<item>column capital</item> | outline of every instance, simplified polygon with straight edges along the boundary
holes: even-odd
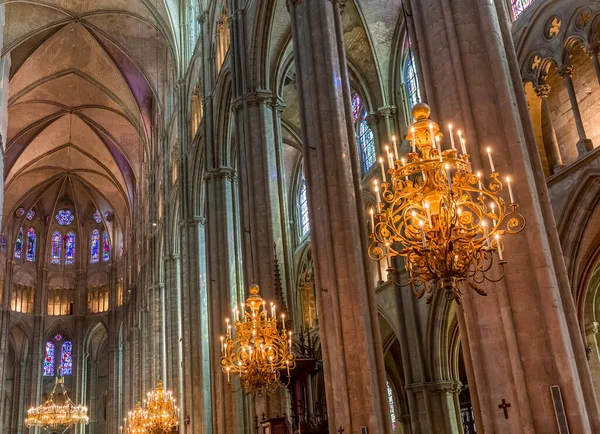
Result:
[[[550,86],[546,84],[542,84],[535,87],[534,86],[534,90],[536,94],[539,98],[546,98],[550,95],[551,88]]]
[[[600,53],[600,45],[597,43],[593,43],[585,46],[583,49],[585,53],[588,57],[592,58]]]
[[[249,106],[253,106],[266,105],[273,106],[273,100],[277,98],[277,95],[273,92],[269,90],[258,90],[251,93],[244,94],[233,101],[232,107],[234,111],[239,111],[245,102]]]
[[[572,65],[562,65],[564,66],[560,66],[557,70],[558,74],[563,78],[570,77],[574,74],[576,68]]]
[[[440,380],[438,381],[415,383],[404,386],[406,391],[427,391],[431,393],[439,394],[454,395],[458,395],[463,388],[463,384],[459,381],[447,380]]]
[[[212,168],[206,171],[204,178],[207,181],[218,179],[225,179],[223,178],[229,179],[232,181],[236,181],[237,177],[237,173],[236,170],[230,167],[218,167],[216,168]]]

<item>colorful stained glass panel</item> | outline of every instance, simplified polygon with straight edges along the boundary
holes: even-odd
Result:
[[[25,209],[23,207],[19,207],[21,208],[18,208],[16,212],[16,216],[20,218],[21,217],[25,214]]]
[[[36,234],[35,229],[31,228],[30,228],[27,233],[27,243],[26,260],[29,262],[35,262],[36,244]]]
[[[55,217],[59,225],[64,226],[68,226],[73,222],[74,218],[74,216],[70,210],[59,210]]]
[[[98,263],[99,261],[99,231],[96,229],[92,231],[90,238],[90,263]]]
[[[52,234],[51,245],[51,264],[60,264],[61,260],[61,253],[62,243],[61,234],[57,231]]]
[[[61,376],[67,376],[72,374],[72,345],[70,341],[66,341],[62,346],[61,351],[61,361],[60,370]]]
[[[58,342],[62,340],[62,335],[60,334],[56,334],[58,335],[55,335],[54,339]]]
[[[408,57],[405,70],[405,84],[406,84],[409,102],[409,109],[412,109],[413,106],[421,101],[420,88],[416,69],[416,65],[414,55],[412,51],[410,51]]]
[[[124,245],[123,234],[121,233],[119,233],[119,255],[122,256],[123,256],[124,250]]]
[[[14,255],[15,259],[22,259],[23,245],[24,229],[25,228],[21,227],[17,237],[17,239],[15,243],[15,250]]]
[[[394,402],[393,391],[389,382],[386,382],[387,387],[388,403],[390,411],[391,421],[392,425],[392,429],[395,430],[397,424],[395,406]]]
[[[44,360],[43,365],[43,376],[54,376],[55,364],[55,345],[51,342],[47,342],[45,348]]]
[[[69,232],[66,237],[65,250],[65,264],[70,265],[74,264],[75,260],[75,255],[76,237],[74,232]]]
[[[110,244],[108,232],[104,231],[103,234],[103,262],[106,262],[110,260]]]
[[[512,8],[514,16],[515,19],[519,17],[527,8],[533,4],[535,0],[512,0]]]
[[[102,217],[100,213],[96,210],[96,211],[93,216],[95,222],[98,223],[102,223]]]
[[[362,104],[360,96],[356,93],[353,95],[352,102],[352,112],[353,122],[357,122],[359,118],[360,113]]]
[[[27,214],[26,218],[28,221],[32,221],[36,214],[36,213],[32,208]]]
[[[300,229],[301,238],[305,236],[309,233],[310,229],[309,213],[308,209],[307,190],[306,182],[303,176],[300,182],[299,201],[298,208],[299,206]]]

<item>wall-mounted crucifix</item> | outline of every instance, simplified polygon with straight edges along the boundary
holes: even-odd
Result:
[[[505,419],[508,419],[508,408],[511,407],[511,404],[506,402],[505,399],[502,399],[502,404],[498,405],[498,408],[502,409],[504,412]]]

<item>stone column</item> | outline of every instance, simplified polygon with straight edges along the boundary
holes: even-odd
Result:
[[[600,46],[597,44],[593,44],[588,46],[584,49],[586,54],[592,60],[598,81],[600,84],[600,61],[598,55],[599,57],[600,51]]]
[[[234,201],[236,185],[235,171],[230,167],[209,168],[205,174],[206,190],[206,199],[207,251],[213,253],[208,255],[208,289],[210,343],[212,412],[212,433],[217,434],[242,434],[244,430],[243,404],[241,393],[234,393],[240,386],[234,377],[232,384],[228,384],[219,362],[221,356],[220,337],[224,335],[225,325],[224,318],[231,318],[233,306],[238,306],[242,301],[239,296],[240,278],[238,274],[240,261],[238,247],[238,230],[235,219]]]
[[[392,434],[385,382],[385,373],[381,340],[367,253],[367,236],[361,196],[357,149],[355,143],[351,110],[351,96],[343,37],[342,11],[345,1],[331,0],[288,0],[287,5],[291,16],[304,151],[305,170],[307,181],[317,299],[322,314],[319,319],[330,432],[335,433],[341,426],[346,433],[359,434],[364,426],[369,433]]]
[[[548,126],[550,130],[551,143],[552,161],[554,162],[553,173],[556,173],[564,168],[565,166],[563,162],[559,146],[548,103],[548,98],[551,88],[549,85],[539,85],[534,88],[536,95],[540,98],[544,115],[547,121]]]
[[[557,384],[560,388],[570,431],[581,433],[600,432],[600,421],[572,297],[566,274],[534,133],[531,125],[519,67],[511,35],[511,23],[502,0],[410,0],[413,12],[418,9],[423,28],[421,51],[434,65],[429,71],[437,105],[437,123],[474,126],[466,128],[468,145],[476,170],[483,169],[488,145],[494,149],[495,165],[500,174],[513,176],[515,198],[522,206],[520,210],[527,220],[527,226],[521,234],[505,237],[507,263],[505,278],[500,283],[484,285],[489,295],[483,298],[469,288],[464,288],[463,305],[457,305],[461,338],[478,431],[489,433],[559,433],[550,387]],[[499,406],[504,398],[510,405],[507,419]]]
[[[593,149],[593,145],[590,139],[586,138],[586,135],[578,103],[577,98],[572,79],[572,76],[575,70],[574,66],[570,65],[564,65],[558,69],[558,73],[563,79],[568,92],[572,108],[574,119],[579,137],[579,141],[577,143],[577,149],[580,157]]]

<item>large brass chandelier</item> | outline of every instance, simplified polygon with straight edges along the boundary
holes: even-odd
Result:
[[[171,391],[164,391],[163,381],[158,381],[156,389],[147,393],[147,398],[144,402],[144,407],[139,403],[137,403],[135,410],[129,411],[128,416],[125,420],[125,426],[121,428],[121,432],[128,434],[166,434],[172,432],[173,428],[179,425],[179,409],[173,396]]]
[[[281,328],[279,328],[275,305],[271,303],[269,312],[265,301],[260,297],[258,285],[252,285],[249,289],[250,295],[245,303],[241,304],[241,309],[234,309],[232,321],[235,333],[229,318],[225,319],[227,328],[226,335],[221,338],[221,344],[222,356],[220,360],[221,367],[230,383],[232,375],[238,375],[241,386],[245,393],[253,395],[266,393],[272,395],[281,383],[281,371],[286,370],[289,379],[291,369],[295,368],[296,363],[294,354],[292,350],[292,332],[286,330],[285,314],[281,314]]]
[[[30,408],[27,412],[27,417],[24,422],[28,428],[38,427],[48,432],[59,432],[64,433],[73,426],[78,425],[87,425],[89,422],[87,407],[75,404],[69,397],[64,386],[64,377],[56,377],[53,389],[48,399],[41,406]]]
[[[370,210],[372,231],[369,252],[371,258],[378,261],[387,258],[388,269],[395,275],[390,258],[398,256],[404,257],[408,278],[403,286],[410,285],[419,298],[428,293],[427,303],[431,303],[435,290],[444,289],[446,298],[461,303],[461,282],[467,282],[478,294],[487,295],[479,285],[485,281],[499,281],[503,276],[492,276],[495,263],[505,266],[502,236],[519,232],[525,227],[525,219],[518,211],[519,206],[515,203],[510,177],[505,177],[504,184],[495,168],[491,149],[487,148],[491,172],[488,179],[480,172],[473,173],[464,135],[459,130],[456,140],[450,124],[449,128],[450,146],[442,150],[442,134],[438,125],[429,119],[430,109],[426,104],[416,104],[411,112],[415,120],[407,136],[413,151],[401,159],[394,139],[394,150],[387,149],[387,158],[379,158],[383,180],[374,184],[377,207]],[[501,196],[507,186],[509,203]],[[460,153],[456,146],[456,141],[461,146]]]

